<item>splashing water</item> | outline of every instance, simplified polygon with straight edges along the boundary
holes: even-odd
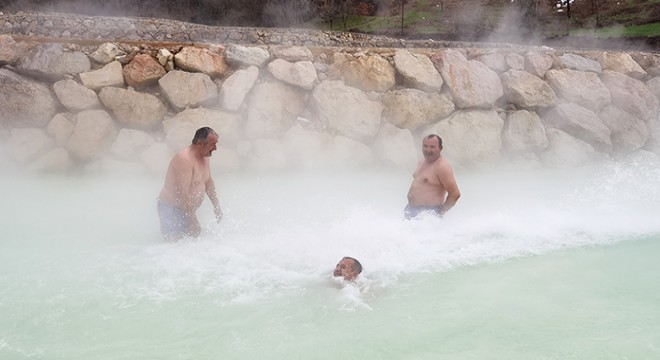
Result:
[[[214,174],[226,218],[215,224],[208,200],[197,213],[204,228],[202,237],[167,244],[160,239],[154,202],[163,180],[125,177],[52,178],[2,177],[3,200],[1,211],[2,250],[0,254],[0,359],[116,359],[120,358],[207,359],[357,358],[388,359],[505,359],[657,358],[660,354],[660,288],[654,275],[660,270],[657,254],[660,248],[660,165],[651,159],[638,158],[577,169],[493,172],[456,172],[463,196],[456,207],[441,220],[431,217],[406,222],[401,218],[411,175],[384,171],[324,174]],[[365,270],[356,283],[347,283],[331,277],[332,268],[343,255],[359,258]]]

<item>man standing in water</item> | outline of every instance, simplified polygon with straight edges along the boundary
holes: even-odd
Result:
[[[333,277],[343,277],[344,280],[349,281],[353,281],[362,271],[362,266],[360,262],[356,259],[351,257],[343,257],[337,265],[333,273]]]
[[[200,206],[206,193],[213,204],[215,215],[218,222],[222,219],[222,212],[217,197],[215,186],[210,173],[210,165],[209,158],[216,147],[219,138],[216,132],[208,127],[202,127],[195,132],[192,144],[175,154],[170,162],[167,172],[164,185],[158,199],[158,210],[161,226],[161,232],[166,239],[172,241],[177,240],[185,236],[199,236],[201,228],[195,212]]]
[[[413,180],[408,195],[408,204],[404,211],[405,219],[411,219],[422,213],[428,212],[441,217],[456,204],[460,196],[460,192],[456,183],[451,166],[447,160],[441,155],[442,145],[442,140],[437,134],[430,134],[423,139],[423,150],[424,159],[420,161],[419,165],[413,174]]]

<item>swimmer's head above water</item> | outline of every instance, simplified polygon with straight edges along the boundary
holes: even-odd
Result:
[[[333,276],[338,277],[343,277],[343,279],[347,281],[351,281],[355,279],[362,271],[362,266],[360,262],[356,259],[351,257],[343,257],[334,269]]]

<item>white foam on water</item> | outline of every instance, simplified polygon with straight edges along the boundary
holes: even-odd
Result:
[[[73,240],[53,235],[61,244],[63,256],[77,251],[67,246],[84,242],[95,244],[90,266],[101,285],[117,297],[137,301],[144,297],[166,302],[201,293],[215,296],[221,304],[251,303],[331,284],[330,275],[335,264],[344,256],[354,256],[362,262],[370,285],[362,287],[362,293],[377,292],[397,284],[402,274],[445,271],[467,266],[501,261],[516,257],[536,255],[560,249],[603,244],[660,233],[660,224],[654,215],[660,213],[660,171],[656,163],[627,163],[608,163],[583,169],[492,172],[457,174],[463,195],[457,206],[441,220],[429,215],[409,222],[401,218],[410,176],[380,172],[326,176],[317,174],[288,174],[215,176],[226,217],[221,224],[215,223],[208,201],[198,212],[205,229],[201,238],[168,243],[159,240],[153,200],[161,183],[152,181],[141,182],[131,190],[129,180],[98,181],[71,188],[61,183],[53,196],[86,220],[90,229],[72,231]],[[80,212],[91,197],[100,206]],[[368,303],[352,301],[357,307],[368,308]],[[63,221],[54,215],[50,225]]]
[[[81,351],[77,343],[93,344],[99,341],[94,336],[107,336],[107,349],[123,341],[132,349],[131,338],[143,345],[148,339],[122,329],[122,323],[129,322],[163,342],[173,336],[160,325],[181,322],[187,335],[186,346],[200,347],[196,354],[219,353],[209,348],[208,330],[216,328],[236,329],[223,337],[222,344],[239,358],[252,358],[259,350],[257,342],[266,337],[274,345],[283,341],[277,337],[292,331],[308,340],[307,345],[292,338],[268,358],[292,352],[312,354],[316,346],[332,347],[327,341],[341,341],[383,321],[394,326],[400,317],[424,318],[423,309],[432,306],[440,294],[446,296],[441,306],[456,306],[451,293],[414,288],[434,275],[581,247],[601,247],[620,242],[657,237],[660,232],[660,165],[653,161],[635,159],[570,170],[534,170],[477,172],[455,171],[463,195],[456,206],[442,220],[429,215],[413,221],[402,220],[411,175],[382,171],[324,174],[214,174],[226,218],[217,225],[208,200],[198,212],[204,233],[198,238],[169,243],[160,239],[155,204],[163,179],[120,178],[0,178],[4,200],[0,222],[3,234],[0,256],[0,310],[7,314],[5,324],[12,328],[29,320],[30,326],[18,337],[0,336],[0,353],[36,356],[59,354],[72,359]],[[335,265],[344,255],[360,259],[365,270],[354,284],[331,277]],[[448,308],[445,317],[466,316],[464,325],[457,323],[453,329],[475,326],[477,312]],[[326,339],[319,334],[324,328],[342,329],[345,322],[359,328]],[[174,348],[144,348],[145,354],[168,354]],[[413,311],[397,308],[398,300],[423,308]],[[419,323],[427,331],[440,331],[434,324]],[[386,329],[378,329],[375,337],[388,338]],[[406,291],[423,296],[419,299],[406,297]],[[372,346],[364,345],[359,350],[368,355]],[[90,323],[98,330],[81,331]],[[460,337],[453,348],[462,349]],[[559,316],[569,316],[559,308]]]

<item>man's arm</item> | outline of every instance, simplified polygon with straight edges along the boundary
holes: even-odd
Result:
[[[450,210],[457,202],[461,195],[455,179],[454,177],[452,167],[448,165],[441,168],[439,177],[442,184],[447,192],[447,196],[441,210],[442,215],[443,214]]]
[[[220,222],[223,216],[223,215],[217,196],[217,194],[213,179],[210,176],[205,185],[206,193],[211,201],[213,205],[215,216],[218,222]]]

